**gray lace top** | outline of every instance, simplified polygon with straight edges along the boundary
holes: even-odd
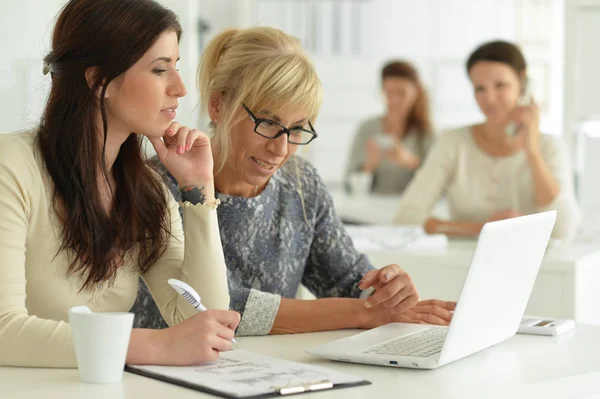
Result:
[[[315,168],[301,157],[293,156],[284,166],[275,172],[264,191],[252,199],[216,193],[221,202],[217,210],[221,237],[228,273],[228,281],[231,300],[230,307],[242,314],[237,335],[263,335],[270,333],[282,297],[293,298],[301,282],[317,297],[358,297],[362,291],[357,286],[363,274],[374,268],[366,257],[356,251],[340,220],[335,213],[332,199]],[[155,327],[160,314],[152,314],[151,299],[142,286],[135,308],[137,326]],[[158,168],[176,199],[180,201],[181,195],[174,178],[154,159]]]

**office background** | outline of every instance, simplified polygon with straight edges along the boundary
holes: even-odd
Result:
[[[569,147],[576,170],[576,181],[593,181],[596,171],[588,167],[586,178],[580,176],[591,157],[583,158],[581,134],[600,131],[596,119],[600,118],[600,80],[597,76],[600,66],[597,38],[600,33],[600,0],[423,0],[418,2],[409,0],[160,0],[179,15],[185,31],[181,47],[180,69],[189,92],[180,102],[178,120],[191,126],[204,127],[207,121],[201,118],[195,77],[196,67],[203,47],[216,34],[225,28],[258,25],[276,26],[298,37],[313,58],[324,87],[324,101],[316,127],[320,138],[301,152],[316,166],[327,183],[333,187],[340,185],[351,142],[360,121],[384,110],[379,75],[381,67],[386,60],[397,58],[407,59],[416,65],[429,92],[433,119],[438,132],[475,122],[483,118],[475,103],[464,66],[467,56],[478,44],[491,39],[505,39],[518,43],[524,51],[535,90],[535,98],[541,109],[541,127],[543,132],[563,136]],[[42,74],[42,59],[48,50],[53,21],[66,0],[4,0],[0,21],[0,41],[4,60],[0,64],[0,134],[33,127],[39,119],[49,87],[49,77]]]
[[[202,128],[207,122],[200,117],[195,79],[196,68],[203,46],[220,31],[229,27],[244,27],[259,24],[276,26],[300,38],[313,58],[324,86],[324,101],[318,124],[319,138],[301,153],[315,164],[326,181],[334,190],[340,185],[351,141],[361,120],[384,111],[378,72],[387,59],[402,58],[415,62],[429,92],[437,132],[482,120],[463,66],[468,55],[479,43],[497,38],[515,41],[524,51],[535,86],[535,98],[541,109],[542,131],[564,137],[574,163],[579,196],[587,230],[593,232],[572,248],[550,246],[530,304],[554,317],[570,317],[586,323],[600,324],[597,308],[600,254],[600,116],[600,0],[159,0],[179,14],[185,32],[181,46],[180,69],[189,91],[180,104],[178,120],[185,124]],[[491,348],[483,357],[471,356],[453,367],[417,376],[409,371],[404,378],[395,370],[328,362],[326,366],[358,374],[374,382],[367,394],[357,390],[359,396],[389,395],[389,391],[408,392],[413,397],[499,397],[502,392],[504,397],[598,397],[598,327],[578,325],[574,336],[550,340],[545,337],[518,336],[507,345]],[[38,123],[51,80],[42,74],[42,58],[48,51],[53,21],[66,0],[2,0],[0,16],[0,134],[31,128]],[[6,368],[0,374],[0,387],[16,397],[65,397],[78,396],[90,398],[156,396],[199,397],[199,393],[127,375],[123,384],[88,386],[79,383],[73,370]],[[459,292],[473,248],[452,250],[450,255],[425,254],[421,257],[393,254],[391,261],[402,265],[414,263],[410,272],[422,293],[435,292],[437,297],[455,298]],[[298,361],[307,361],[303,348],[353,333],[337,331],[328,333],[246,338],[243,348]],[[375,264],[387,264],[391,254],[382,251],[371,259]]]

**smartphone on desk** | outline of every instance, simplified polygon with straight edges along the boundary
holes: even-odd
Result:
[[[564,319],[547,319],[530,317],[523,318],[519,327],[517,333],[524,334],[555,336],[560,335],[574,328],[575,326],[574,320]]]
[[[531,104],[533,99],[533,84],[531,79],[526,76],[523,81],[522,86],[521,94],[517,102],[517,106],[526,106]],[[510,136],[514,136],[518,134],[519,126],[514,122],[509,122],[505,129],[505,133]]]

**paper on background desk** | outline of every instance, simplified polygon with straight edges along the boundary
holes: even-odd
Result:
[[[219,360],[207,364],[190,367],[158,366],[128,366],[128,368],[137,369],[213,390],[222,392],[235,397],[245,397],[271,393],[284,386],[328,380],[334,384],[346,384],[361,383],[363,379],[325,368],[293,362],[239,349],[221,353]]]
[[[421,226],[346,226],[346,230],[352,239],[357,250],[363,252],[376,250],[413,251],[445,251],[448,246],[448,239],[446,235],[439,234],[433,235],[428,235]]]

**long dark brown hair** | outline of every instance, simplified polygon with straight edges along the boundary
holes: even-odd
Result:
[[[414,83],[417,88],[417,98],[408,116],[406,126],[407,133],[412,130],[418,134],[428,134],[432,133],[432,127],[429,102],[427,93],[420,79],[416,68],[410,63],[406,61],[389,61],[383,68],[381,73],[382,83],[387,78],[404,78],[409,80]]]
[[[180,38],[181,28],[175,14],[152,0],[72,0],[62,9],[55,26],[52,41],[52,51],[45,57],[46,69],[52,73],[51,90],[41,122],[37,140],[45,166],[52,180],[54,209],[63,225],[61,251],[69,251],[69,274],[80,273],[85,279],[82,290],[102,281],[113,281],[122,258],[133,250],[137,251],[139,269],[144,272],[163,254],[169,239],[170,225],[166,193],[160,180],[146,164],[141,146],[141,136],[132,133],[123,144],[112,168],[115,186],[111,188],[114,195],[113,206],[108,212],[103,205],[99,181],[110,181],[104,155],[107,137],[108,123],[103,99],[108,84],[129,69],[154,43],[164,31],[175,31]],[[89,86],[85,74],[92,66],[96,72]],[[98,115],[101,116],[103,136],[98,130]]]

